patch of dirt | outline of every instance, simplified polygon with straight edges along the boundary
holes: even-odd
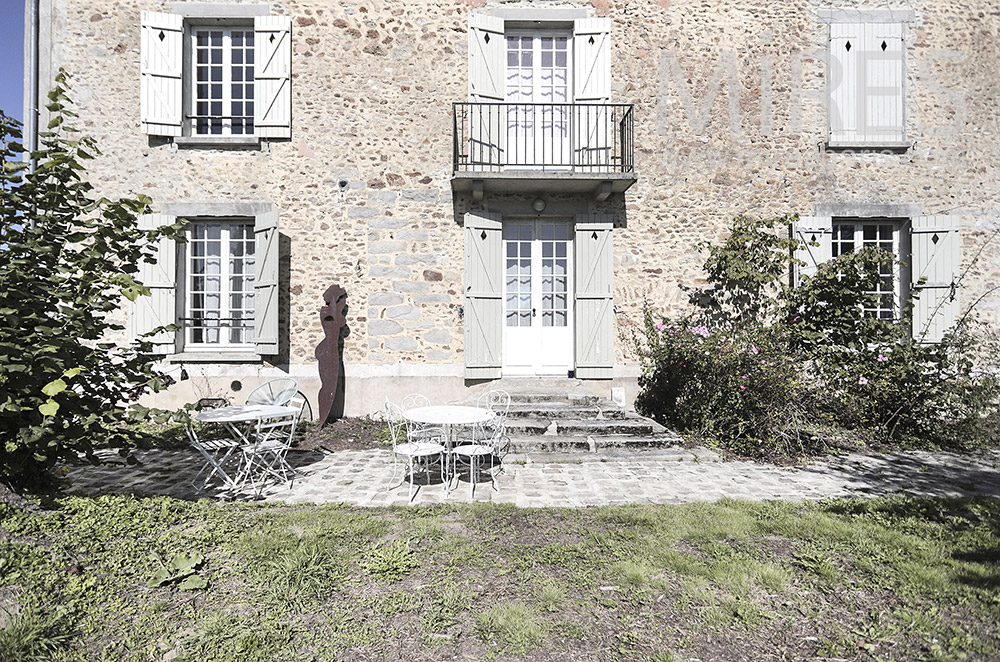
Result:
[[[297,440],[294,447],[298,450],[321,450],[330,452],[344,450],[361,450],[387,447],[390,443],[390,436],[385,422],[365,417],[345,417],[329,423],[324,426],[310,425]]]

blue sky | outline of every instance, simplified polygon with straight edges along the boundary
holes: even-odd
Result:
[[[8,63],[0,68],[0,108],[8,115],[22,120],[23,92],[23,38],[24,22],[23,18],[24,0],[0,0],[0,62]]]

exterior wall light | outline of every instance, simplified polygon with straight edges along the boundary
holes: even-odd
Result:
[[[546,206],[546,202],[541,198],[537,198],[532,202],[532,207],[536,213],[540,213],[544,210]]]

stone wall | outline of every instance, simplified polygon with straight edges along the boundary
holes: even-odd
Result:
[[[56,31],[47,54],[69,72],[83,130],[96,137],[104,153],[88,170],[102,195],[148,194],[157,206],[169,201],[268,201],[280,210],[288,278],[286,308],[288,350],[276,366],[227,366],[225,379],[214,366],[188,368],[224,392],[232,375],[314,374],[313,350],[323,335],[317,319],[323,291],[334,281],[348,289],[350,330],[344,354],[356,377],[384,365],[438,366],[457,381],[462,361],[463,241],[460,211],[469,201],[453,197],[449,183],[452,153],[451,104],[467,96],[467,19],[469,12],[519,4],[488,0],[274,1],[270,11],[293,17],[293,138],[242,151],[178,147],[145,137],[139,130],[139,10],[169,10],[168,4],[152,0],[46,0]],[[697,242],[722,239],[734,215],[811,214],[815,205],[831,203],[916,204],[927,214],[956,213],[963,218],[964,302],[983,297],[980,308],[1000,324],[1000,297],[990,290],[1000,279],[998,155],[998,87],[1000,14],[973,0],[909,3],[915,18],[907,27],[906,115],[915,146],[904,153],[851,155],[824,151],[825,27],[818,19],[819,4],[802,1],[595,0],[589,3],[537,2],[535,6],[576,6],[613,19],[613,101],[634,104],[637,182],[619,202],[624,223],[614,236],[619,363],[634,362],[627,340],[645,302],[675,314],[685,308],[682,286],[702,282]],[[841,7],[885,6],[854,1],[837,3]],[[351,411],[372,410],[365,401]],[[178,389],[175,400],[191,396]]]

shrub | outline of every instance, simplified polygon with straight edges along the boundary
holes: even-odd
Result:
[[[886,442],[946,444],[996,440],[995,410],[1000,394],[1000,371],[997,367],[1000,345],[994,333],[964,317],[940,344],[921,344],[909,334],[909,302],[904,307],[900,320],[881,319],[867,311],[875,308],[879,271],[894,256],[870,247],[824,262],[794,290],[784,283],[798,241],[783,239],[775,229],[795,217],[754,220],[740,215],[734,222],[733,234],[720,246],[707,246],[707,287],[689,292],[696,311],[678,322],[660,318],[647,308],[638,349],[643,369],[636,409],[662,423],[713,437],[729,448],[750,456],[795,451],[800,428],[829,423]]]
[[[50,131],[41,133],[42,148],[33,154],[38,164],[34,173],[24,174],[17,122],[0,113],[0,148],[5,166],[0,176],[0,411],[0,481],[18,489],[46,483],[49,468],[83,454],[92,458],[95,439],[125,450],[138,434],[122,424],[127,415],[126,403],[145,390],[161,388],[164,378],[153,369],[148,342],[121,348],[108,342],[108,335],[124,330],[111,315],[120,309],[123,296],[133,300],[150,292],[135,279],[141,261],[153,262],[151,245],[161,237],[176,235],[180,225],[145,232],[137,227],[136,216],[147,211],[148,198],[110,200],[91,196],[92,186],[83,179],[83,163],[99,153],[92,139],[77,136],[65,123],[73,117],[63,85],[65,77],[60,73],[57,87],[49,93]],[[133,409],[138,416],[149,410]]]

